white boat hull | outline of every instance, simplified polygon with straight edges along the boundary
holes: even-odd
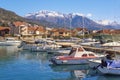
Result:
[[[0,46],[16,46],[20,45],[21,42],[19,41],[17,42],[0,42]]]
[[[87,59],[79,59],[75,60],[77,59],[65,60],[61,60],[53,58],[52,60],[51,58],[51,62],[54,64],[59,64],[59,65],[63,64],[61,65],[66,64],[64,65],[69,64],[88,64],[89,63]]]
[[[116,75],[120,75],[120,68],[111,68],[103,67],[99,66],[98,69],[101,73],[106,74]]]
[[[96,67],[101,64],[101,59],[92,59],[90,60],[89,61],[89,67],[92,68]]]

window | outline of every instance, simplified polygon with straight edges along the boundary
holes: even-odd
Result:
[[[89,56],[94,56],[94,54],[89,54]]]
[[[79,48],[78,51],[83,51],[83,49],[81,48]]]
[[[59,34],[63,34],[63,32],[59,32]]]
[[[87,57],[87,54],[83,54],[82,57]]]
[[[69,55],[70,55],[76,51],[76,48],[74,48],[70,51]]]

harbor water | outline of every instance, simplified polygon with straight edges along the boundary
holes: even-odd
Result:
[[[48,54],[44,52],[34,52],[18,50],[17,47],[9,46],[1,46],[0,49],[0,80],[120,80],[120,76],[104,75],[100,74],[98,71],[91,69],[90,69],[88,65],[52,65],[49,61],[49,59],[54,55],[52,54]]]

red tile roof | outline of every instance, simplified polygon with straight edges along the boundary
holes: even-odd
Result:
[[[17,21],[12,23],[17,27],[21,26],[22,25],[26,25],[28,23],[24,22]]]
[[[52,29],[52,32],[70,32],[70,30],[63,28],[56,28]]]
[[[5,29],[10,30],[10,28],[8,27],[1,27],[0,25],[0,31],[3,30],[7,30]]]
[[[41,26],[37,27],[28,27],[28,30],[31,31],[38,31],[45,32],[45,29]]]
[[[100,33],[111,34],[120,34],[120,30],[108,29],[103,29],[105,30],[101,30],[96,33]]]

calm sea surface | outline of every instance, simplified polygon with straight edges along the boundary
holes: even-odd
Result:
[[[49,60],[53,55],[45,53],[36,52],[22,51],[19,50],[15,47],[7,46],[9,47],[2,46],[4,47],[0,47],[0,80],[120,80],[120,76],[115,76],[103,75],[94,70],[90,69],[89,69],[88,65],[69,65],[59,66],[51,65],[51,62],[50,64]]]

